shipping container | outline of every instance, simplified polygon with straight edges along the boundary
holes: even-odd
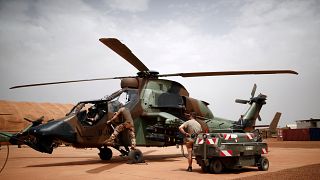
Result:
[[[320,141],[320,128],[310,128],[309,130],[310,136],[310,140],[313,141]]]
[[[310,141],[310,133],[309,129],[283,129],[282,132],[283,140],[286,141]]]

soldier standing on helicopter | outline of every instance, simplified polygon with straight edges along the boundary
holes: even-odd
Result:
[[[129,136],[131,140],[131,148],[132,150],[135,149],[136,143],[133,120],[130,112],[127,108],[123,106],[123,107],[120,108],[108,122],[107,120],[107,124],[109,124],[115,120],[118,119],[124,121],[124,122],[119,125],[115,128],[113,133],[108,140],[107,139],[104,143],[108,145],[114,145],[114,142],[120,132],[125,131],[123,130],[128,129]]]

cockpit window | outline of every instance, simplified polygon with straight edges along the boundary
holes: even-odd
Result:
[[[138,101],[138,90],[134,89],[124,89],[121,93],[117,94],[118,95],[114,97],[110,104],[111,104],[112,107],[108,107],[114,112],[116,112],[120,107],[122,105],[128,108],[128,109],[132,109],[134,106]]]
[[[67,115],[67,116],[73,114],[77,116],[79,121],[84,125],[92,125],[96,123],[101,119],[103,118],[106,113],[107,115],[108,110],[106,104],[107,106],[107,103],[102,101],[90,101],[86,102],[81,102],[79,103],[75,106],[73,108]]]
[[[139,99],[138,92],[138,90],[134,89],[129,89],[127,92],[128,97],[127,100],[126,104],[125,105],[127,108],[132,109],[137,103]]]
[[[73,107],[69,113],[66,115],[75,114],[76,114],[81,111],[81,108],[82,110],[85,105],[85,103],[78,103],[77,105]]]
[[[129,95],[127,94],[129,93],[123,92],[123,93],[119,95],[121,96],[118,96],[117,100],[122,104],[124,105],[127,104]]]
[[[77,105],[73,107],[73,109],[66,115],[75,114],[76,114],[80,112],[81,111],[88,111],[89,108],[94,106],[98,106],[93,103],[78,103]]]
[[[120,107],[123,106],[127,107],[128,109],[132,109],[137,103],[139,101],[138,90],[134,89],[125,88],[115,92],[109,96],[104,98],[104,99],[93,101],[83,101],[74,106],[68,114],[65,114],[68,116],[73,114],[77,115],[79,120],[82,121],[90,119],[94,119],[98,120],[108,112],[117,112]],[[94,115],[101,111],[103,113],[99,113],[101,117],[99,118],[94,118]]]

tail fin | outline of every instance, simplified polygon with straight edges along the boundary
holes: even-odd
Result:
[[[276,132],[276,129],[278,125],[279,119],[280,121],[281,113],[280,112],[276,112],[276,113],[273,119],[270,124],[269,129],[269,130],[271,133]]]

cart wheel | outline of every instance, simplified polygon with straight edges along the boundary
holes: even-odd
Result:
[[[223,165],[221,161],[218,159],[214,159],[212,160],[211,160],[209,168],[211,174],[212,173],[217,174],[221,173],[223,169]]]
[[[263,157],[261,157],[258,162],[258,169],[261,171],[267,171],[269,167],[269,162],[267,158]]]
[[[143,156],[142,152],[138,149],[133,149],[135,150],[131,150],[128,155],[129,159],[128,164],[142,163],[144,162],[143,157]]]
[[[201,163],[201,168],[204,173],[208,173],[209,171],[209,167],[205,165],[205,163],[203,160]]]

